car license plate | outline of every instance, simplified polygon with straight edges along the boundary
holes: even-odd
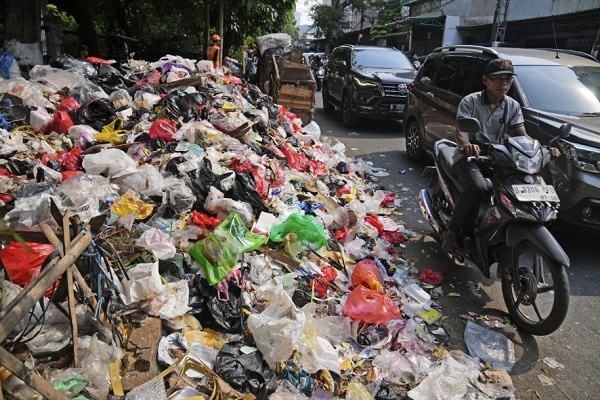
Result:
[[[543,201],[558,202],[559,199],[553,186],[551,185],[512,185],[514,191],[516,196],[519,201]]]
[[[403,104],[391,104],[390,107],[390,113],[402,113],[404,110],[405,105]]]

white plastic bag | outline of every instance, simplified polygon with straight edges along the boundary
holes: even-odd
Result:
[[[131,157],[121,150],[115,149],[104,149],[98,153],[86,155],[83,159],[82,165],[84,170],[88,173],[94,175],[104,175],[109,178],[117,177],[135,172],[137,164]]]
[[[162,231],[155,228],[151,228],[143,232],[136,242],[136,246],[147,250],[151,252],[160,260],[166,260],[172,258],[176,254],[176,249],[169,237],[169,236]]]

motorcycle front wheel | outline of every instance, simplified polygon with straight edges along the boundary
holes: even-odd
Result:
[[[524,331],[534,335],[547,335],[558,329],[566,317],[569,303],[569,286],[566,272],[564,266],[549,258],[542,250],[531,244],[521,243],[514,250],[514,259],[511,250],[506,252],[501,261],[503,269],[501,278],[503,297],[510,316],[515,324]]]

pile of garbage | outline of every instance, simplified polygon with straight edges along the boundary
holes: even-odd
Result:
[[[75,262],[75,315],[69,309],[66,277],[48,286],[46,294],[4,339],[3,346],[68,398],[180,399],[189,397],[211,399],[376,399],[509,398],[515,393],[505,366],[487,369],[479,358],[445,349],[449,338],[440,324],[441,311],[431,296],[444,278],[434,270],[418,271],[403,256],[403,247],[411,232],[393,218],[402,205],[399,198],[369,178],[378,170],[366,162],[346,156],[344,143],[324,139],[316,122],[305,124],[254,86],[212,67],[212,63],[166,56],[155,62],[133,60],[114,66],[102,59],[83,61],[61,56],[30,70],[29,79],[5,75],[0,84],[0,209],[6,234],[44,232],[47,237],[64,238],[92,232],[92,240]],[[14,241],[3,242],[0,257],[6,275],[2,281],[2,309],[43,271],[68,251],[68,245]],[[34,398],[35,392],[4,369],[2,388],[16,398]],[[73,323],[78,327],[77,338],[72,338]]]

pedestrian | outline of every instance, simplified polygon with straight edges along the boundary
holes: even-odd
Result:
[[[520,106],[517,101],[506,95],[513,82],[514,70],[511,60],[497,59],[488,63],[482,80],[486,88],[482,91],[473,93],[464,97],[458,107],[456,119],[472,117],[478,119],[481,125],[481,133],[492,143],[500,143],[506,134],[513,136],[526,136],[523,114]],[[479,157],[480,148],[475,138],[466,133],[459,130],[457,124],[455,131],[455,139],[458,145],[453,159],[453,169],[463,190],[458,197],[453,215],[446,231],[443,236],[442,244],[445,250],[452,252],[459,252],[458,238],[460,233],[467,234],[473,230],[482,197],[486,189],[484,178],[477,163],[468,161],[467,157]]]
[[[89,55],[89,47],[84,44],[82,44],[79,49],[79,58],[85,61]]]
[[[207,60],[212,61],[215,68],[220,68],[220,54],[221,38],[217,33],[212,36],[211,45],[207,49],[206,54]]]

